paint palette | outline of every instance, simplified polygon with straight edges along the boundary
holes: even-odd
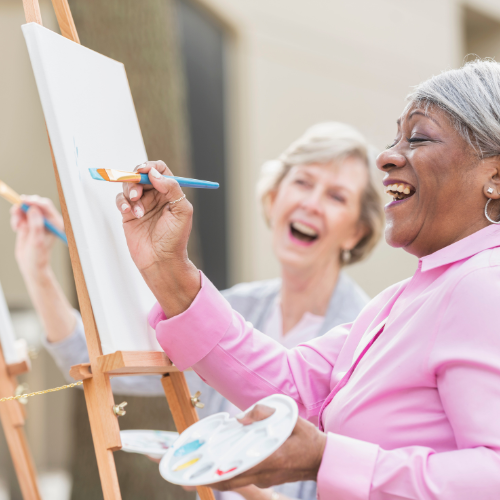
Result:
[[[152,430],[125,430],[120,432],[120,435],[122,443],[122,451],[134,453],[144,454],[156,459],[161,459],[178,438],[179,434],[175,432]]]
[[[274,408],[275,412],[267,419],[244,426],[234,418],[230,418],[228,413],[219,413],[201,420],[184,431],[160,462],[160,473],[164,479],[172,483],[187,486],[206,485],[229,479],[257,465],[277,450],[293,432],[298,416],[298,406],[292,398],[282,395],[273,395],[263,399],[257,403]]]

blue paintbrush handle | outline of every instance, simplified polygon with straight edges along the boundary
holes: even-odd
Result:
[[[51,232],[58,237],[67,245],[68,243],[67,237],[66,237],[65,233],[56,228],[55,226],[46,219],[44,217],[44,225],[47,230]],[[29,210],[30,206],[26,204],[22,204],[21,207],[24,212],[26,212]]]
[[[173,176],[163,176],[166,177],[171,178],[177,181],[181,187],[203,188],[208,189],[215,189],[219,188],[219,184],[215,182],[193,179],[186,178]],[[151,185],[148,175],[149,174],[141,173],[141,179],[140,184],[146,184]]]

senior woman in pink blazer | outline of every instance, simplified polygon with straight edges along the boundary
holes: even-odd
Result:
[[[166,353],[181,370],[191,366],[198,374],[240,408],[246,408],[259,399],[279,391],[296,399],[301,416],[292,435],[277,452],[249,471],[216,486],[224,490],[252,483],[263,487],[296,480],[316,480],[320,500],[383,500],[404,499],[497,500],[500,496],[500,334],[498,317],[500,290],[500,146],[500,65],[494,62],[478,61],[429,79],[416,88],[400,118],[394,143],[377,158],[378,168],[385,173],[384,185],[394,199],[386,207],[386,241],[420,258],[415,276],[392,286],[371,301],[353,323],[338,327],[321,337],[289,350],[257,331],[229,306],[219,293],[188,259],[186,248],[191,226],[192,207],[176,182],[159,175],[170,171],[158,162],[148,162],[141,170],[149,173],[154,189],[145,190],[138,201],[131,202],[127,185],[117,199],[131,255],[158,301],[149,318]],[[268,415],[267,407],[257,407],[253,414],[242,417],[243,423]],[[133,213],[137,205],[145,214],[138,219]]]

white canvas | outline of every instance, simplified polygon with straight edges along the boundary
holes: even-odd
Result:
[[[123,64],[117,62],[67,39],[35,23],[22,26],[30,57],[68,209],[83,270],[102,344],[104,355],[118,350],[137,351],[161,350],[154,333],[147,323],[147,315],[154,302],[154,297],[146,285],[130,257],[123,232],[120,214],[115,205],[115,197],[122,185],[92,180],[88,168],[110,168],[130,170],[147,159],[145,148]]]
[[[21,361],[21,357],[16,346],[16,339],[11,319],[1,285],[0,286],[0,343],[6,364],[13,364]]]

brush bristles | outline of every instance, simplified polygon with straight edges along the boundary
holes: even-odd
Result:
[[[0,180],[0,195],[6,199],[8,201],[13,204],[20,204],[21,202],[20,196],[4,183]]]

